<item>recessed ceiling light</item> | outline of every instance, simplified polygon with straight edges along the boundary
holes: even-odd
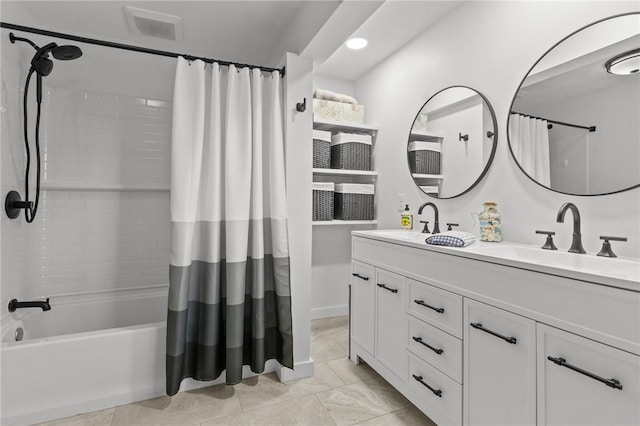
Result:
[[[346,46],[351,49],[356,50],[361,49],[367,46],[368,45],[368,41],[364,38],[359,37],[355,37],[350,39],[346,42]]]
[[[626,75],[638,73],[640,70],[640,49],[635,49],[616,56],[607,61],[604,65],[608,73],[619,75]]]

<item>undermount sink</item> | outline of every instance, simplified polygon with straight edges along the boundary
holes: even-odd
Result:
[[[354,231],[353,234],[440,252],[450,254],[522,268],[589,281],[635,289],[640,288],[640,259],[620,257],[616,258],[599,257],[594,253],[580,254],[567,252],[560,249],[556,251],[544,250],[537,246],[523,244],[504,241],[499,243],[477,241],[469,246],[462,248],[435,246],[427,245],[424,240],[431,234],[424,234],[416,231],[396,230],[374,230],[372,231]]]
[[[481,251],[487,255],[560,268],[590,273],[598,275],[618,277],[635,281],[640,281],[640,263],[637,259],[600,257],[593,254],[579,254],[558,250],[544,250],[538,247],[509,243],[483,245]]]

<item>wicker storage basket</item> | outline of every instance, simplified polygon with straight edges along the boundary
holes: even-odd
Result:
[[[313,168],[330,168],[331,136],[331,132],[318,130],[313,130]]]
[[[374,184],[335,184],[334,218],[341,220],[374,220]]]
[[[372,143],[370,135],[365,134],[337,133],[331,137],[331,169],[361,170],[371,170],[371,149]]]
[[[428,195],[438,198],[439,191],[439,187],[437,186],[430,186],[422,185],[424,186],[420,186],[420,189]]]
[[[319,221],[332,220],[334,213],[334,182],[313,182],[312,187],[313,198],[312,221]]]
[[[432,174],[437,175],[441,174],[441,147],[440,143],[430,142],[420,142],[416,141],[409,144],[409,164],[411,173],[422,174]]]

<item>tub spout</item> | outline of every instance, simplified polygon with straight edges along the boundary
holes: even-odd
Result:
[[[50,298],[47,298],[46,301],[28,301],[20,302],[16,299],[9,300],[8,308],[9,312],[13,312],[21,308],[40,308],[44,311],[48,311],[52,309],[49,302]]]

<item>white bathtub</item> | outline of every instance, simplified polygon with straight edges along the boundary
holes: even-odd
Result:
[[[22,309],[3,320],[2,329],[3,340],[0,348],[1,402],[1,425],[26,424],[44,421],[160,396],[165,393],[165,353],[167,298],[168,287],[162,286],[151,289],[115,292],[108,294],[51,299],[52,310],[46,312],[36,309]],[[14,337],[17,326],[24,329],[24,340],[16,342]]]

